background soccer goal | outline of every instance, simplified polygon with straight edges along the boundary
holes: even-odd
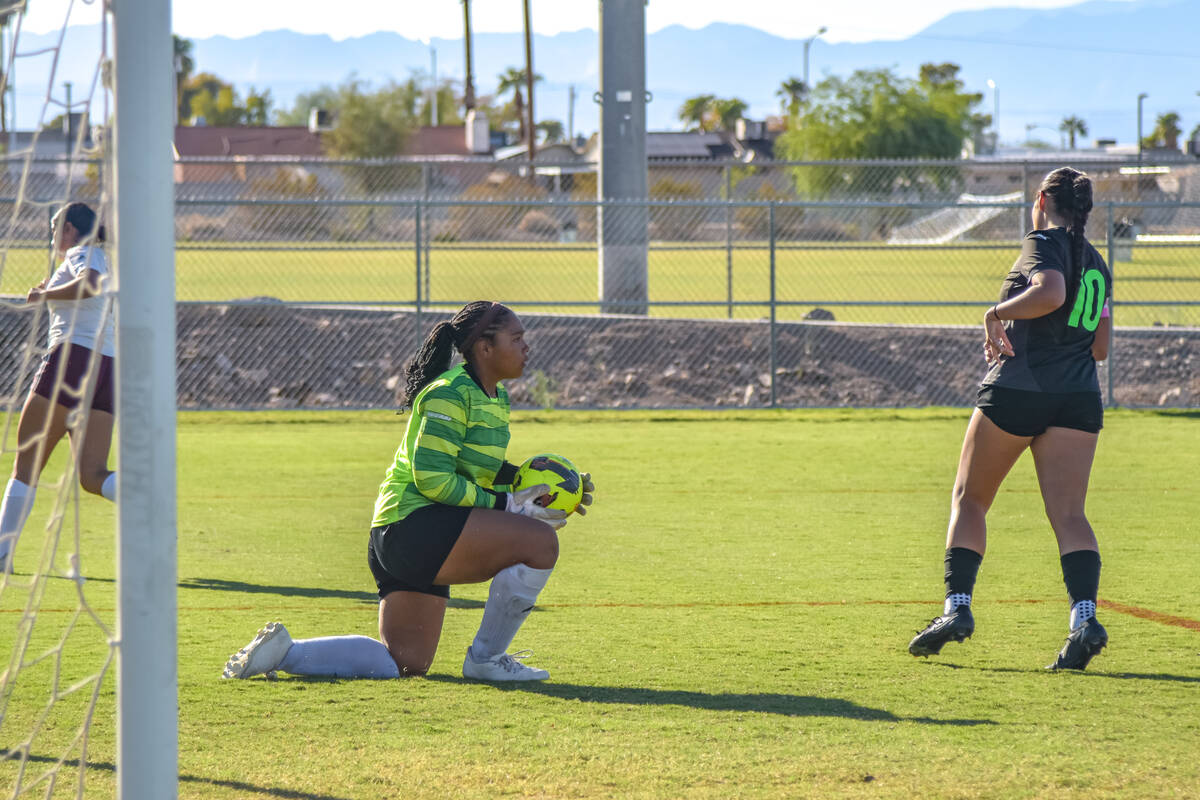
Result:
[[[119,476],[116,507],[80,491],[74,458],[64,438],[40,478],[36,502],[15,550],[13,573],[0,578],[0,645],[8,658],[0,679],[0,790],[5,796],[162,798],[175,797],[177,784],[173,194],[171,178],[172,58],[169,0],[57,0],[62,23],[53,46],[24,47],[21,28],[28,11],[26,0],[0,0],[3,51],[0,96],[6,97],[15,71],[38,74],[45,91],[39,120],[20,120],[29,135],[16,134],[11,101],[0,106],[5,134],[0,206],[4,222],[0,274],[7,290],[0,304],[0,347],[6,367],[0,389],[5,414],[0,463],[9,470],[16,451],[16,426],[32,375],[46,352],[46,305],[24,306],[24,289],[47,277],[56,265],[48,246],[51,214],[67,202],[82,200],[93,206],[110,234],[106,250],[113,275],[105,290],[117,319],[115,463]],[[95,55],[84,81],[77,70],[81,54]],[[82,405],[67,426],[83,425]]]

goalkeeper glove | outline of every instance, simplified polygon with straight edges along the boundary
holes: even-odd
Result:
[[[591,478],[590,473],[580,473],[583,492],[579,505],[576,509],[576,513],[584,516],[587,512],[585,507],[591,505],[593,501],[593,493],[595,488]]]
[[[535,501],[549,492],[550,487],[546,484],[540,484],[531,487],[507,494],[506,501],[506,511],[523,515],[546,523],[556,530],[566,525],[566,512],[560,509],[548,509],[539,505]]]

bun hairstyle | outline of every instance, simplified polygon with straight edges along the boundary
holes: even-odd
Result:
[[[507,321],[512,312],[500,303],[487,301],[477,301],[465,305],[450,321],[443,321],[434,326],[417,353],[405,366],[405,386],[401,409],[410,407],[421,390],[440,374],[450,368],[454,349],[458,351],[467,363],[471,363],[473,345],[481,339],[491,339]]]
[[[1093,186],[1090,177],[1085,173],[1069,167],[1061,167],[1049,173],[1044,179],[1039,190],[1051,199],[1055,212],[1067,221],[1066,229],[1071,237],[1071,259],[1068,281],[1068,296],[1065,304],[1068,309],[1073,306],[1082,276],[1086,223],[1093,206]]]
[[[97,216],[95,212],[88,204],[81,202],[72,202],[59,210],[53,219],[56,225],[63,221],[70,223],[79,234],[78,243],[82,244],[103,243],[106,239],[106,232],[103,224],[97,225]]]

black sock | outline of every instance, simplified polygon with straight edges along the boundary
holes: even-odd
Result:
[[[1064,581],[1072,606],[1081,601],[1096,602],[1101,568],[1101,560],[1098,552],[1091,550],[1078,550],[1061,555],[1060,559]]]
[[[974,587],[983,556],[976,552],[967,548],[957,547],[951,547],[946,550],[945,559],[945,584],[947,597],[953,594],[961,594],[972,595]]]

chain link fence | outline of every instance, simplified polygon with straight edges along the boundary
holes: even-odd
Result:
[[[432,326],[471,299],[498,299],[522,313],[533,347],[529,371],[509,388],[517,406],[562,408],[970,405],[984,368],[978,322],[995,297],[1029,227],[1028,203],[1051,162],[818,162],[799,164],[667,163],[650,168],[651,199],[641,203],[597,203],[594,165],[583,163],[500,163],[481,160],[353,162],[261,159],[188,159],[177,164],[178,387],[180,408],[380,407],[395,404],[405,362]],[[1098,203],[1089,222],[1089,237],[1114,268],[1116,335],[1101,378],[1110,405],[1188,407],[1200,405],[1197,347],[1200,338],[1200,161],[1129,163],[1111,160],[1077,165],[1095,178]],[[49,211],[33,210],[11,220],[0,292],[14,299],[46,272]],[[4,352],[26,346],[34,318],[10,304],[0,314]],[[28,383],[14,359],[0,393],[21,392]],[[635,301],[612,293],[618,278],[636,289]]]

